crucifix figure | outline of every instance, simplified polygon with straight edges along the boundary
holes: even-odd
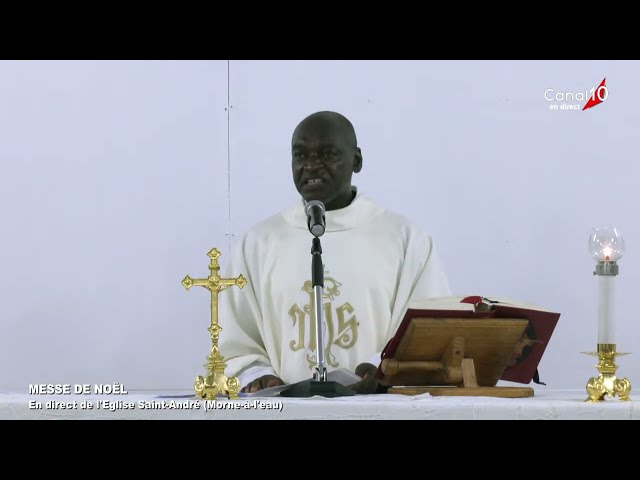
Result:
[[[208,253],[210,260],[209,267],[210,273],[207,278],[199,279],[193,279],[188,275],[180,282],[187,290],[194,286],[201,286],[209,290],[211,295],[211,323],[208,329],[212,342],[212,348],[210,353],[207,357],[207,363],[203,366],[207,367],[207,376],[197,376],[194,385],[195,393],[202,398],[209,399],[214,399],[220,394],[227,395],[229,399],[237,398],[240,387],[239,380],[235,377],[227,378],[225,374],[225,366],[224,358],[220,353],[218,347],[219,335],[222,329],[218,322],[218,293],[232,286],[244,287],[248,281],[241,274],[235,278],[226,279],[219,276],[220,267],[217,261],[221,254],[216,248],[212,248]]]

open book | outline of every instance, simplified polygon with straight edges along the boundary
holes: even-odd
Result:
[[[450,296],[433,298],[418,302],[414,302],[409,305],[396,333],[383,350],[381,357],[381,361],[387,358],[392,358],[409,325],[413,319],[422,318],[451,318],[490,319],[528,319],[528,325],[518,346],[520,350],[514,351],[514,360],[503,370],[500,380],[526,384],[532,381],[539,383],[537,368],[548,344],[560,316],[561,315],[538,306],[515,301],[501,297],[493,297],[471,296],[463,297]],[[380,366],[376,375],[380,379],[385,378]]]

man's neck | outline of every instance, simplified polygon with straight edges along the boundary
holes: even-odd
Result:
[[[352,189],[349,193],[337,198],[333,201],[326,205],[325,206],[326,211],[338,210],[344,208],[348,206],[352,203],[356,196],[356,191]]]

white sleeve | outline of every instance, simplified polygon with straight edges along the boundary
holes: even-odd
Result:
[[[238,379],[240,383],[241,389],[247,385],[254,380],[261,377],[265,375],[272,375],[276,376],[276,374],[272,367],[259,362],[255,362],[245,369],[238,375]]]
[[[410,302],[436,297],[451,296],[449,281],[440,258],[431,237],[418,233],[409,243],[398,287],[396,299],[393,307],[392,318],[386,339],[392,338],[395,334]]]
[[[429,245],[428,255],[424,266],[410,295],[408,301],[420,300],[437,297],[443,297],[452,295],[450,284],[440,257],[437,251],[432,237],[427,237]]]
[[[257,294],[260,290],[259,279],[259,266],[250,264],[246,260],[245,250],[248,238],[244,235],[234,247],[230,258],[224,270],[224,278],[234,278],[241,274],[247,279],[247,284],[241,289],[235,286],[226,289],[219,294],[219,310],[221,331],[219,339],[219,350],[227,365],[225,373],[228,377],[237,376],[242,372],[248,379],[253,373],[248,368],[256,363],[272,368],[271,362],[265,347],[263,337],[263,320]]]

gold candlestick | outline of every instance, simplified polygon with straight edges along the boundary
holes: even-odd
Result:
[[[193,279],[188,275],[180,282],[187,290],[194,286],[201,286],[209,290],[211,294],[211,323],[208,329],[211,336],[212,348],[205,365],[207,372],[206,376],[197,376],[193,386],[197,395],[205,399],[213,399],[220,394],[227,395],[229,399],[237,399],[240,387],[239,380],[235,377],[227,378],[225,374],[226,365],[223,357],[220,353],[218,347],[219,335],[222,329],[218,322],[218,293],[232,286],[237,286],[242,289],[246,285],[247,281],[241,273],[237,278],[223,279],[218,274],[220,267],[217,261],[221,254],[216,248],[212,248],[208,253],[210,260],[209,266],[210,274],[206,279]]]
[[[599,375],[595,377],[590,378],[586,386],[588,397],[585,401],[594,402],[605,400],[606,395],[610,398],[616,396],[622,401],[630,401],[629,395],[631,390],[631,382],[626,378],[618,379],[615,374],[618,368],[615,362],[615,357],[629,354],[616,352],[616,344],[598,344],[597,352],[582,352],[589,355],[598,357],[599,361],[596,365]]]

